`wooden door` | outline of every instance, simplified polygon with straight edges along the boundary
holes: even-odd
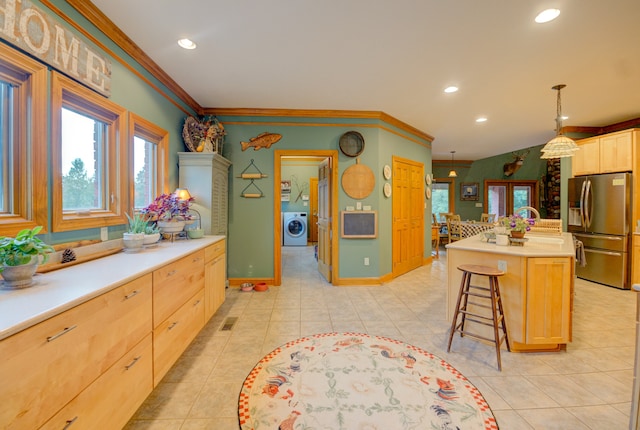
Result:
[[[327,158],[321,162],[318,168],[318,205],[317,216],[318,252],[317,256],[318,260],[318,270],[321,274],[328,282],[332,282],[331,251],[331,178],[332,174],[331,169],[331,158]]]
[[[396,277],[421,266],[424,250],[424,219],[423,176],[424,168],[423,164],[412,161],[394,157],[393,161],[392,200],[392,275]]]
[[[315,243],[318,241],[318,225],[317,227],[318,219],[318,178],[311,177],[310,180],[310,190],[309,213],[309,219],[308,219],[310,238],[310,242]]]

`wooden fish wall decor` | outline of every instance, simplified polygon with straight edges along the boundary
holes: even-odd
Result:
[[[255,137],[251,138],[249,142],[240,142],[243,152],[250,147],[253,147],[255,151],[263,147],[268,149],[282,138],[281,134],[274,133],[264,132]]]

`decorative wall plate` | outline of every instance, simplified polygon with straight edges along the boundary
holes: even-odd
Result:
[[[431,189],[427,187],[425,190],[425,195],[427,199],[430,199],[431,197]]]
[[[391,184],[387,182],[387,183],[384,184],[383,189],[384,194],[387,198],[391,196],[392,188],[391,189]]]
[[[389,165],[385,165],[383,169],[383,173],[385,180],[389,180],[391,177],[391,168]]]
[[[426,184],[430,186],[432,183],[432,179],[431,174],[427,174],[425,178],[425,180]]]
[[[347,156],[351,157],[355,157],[359,155],[363,152],[365,143],[363,136],[359,132],[355,131],[348,131],[341,136],[339,142],[339,146],[342,153]]]

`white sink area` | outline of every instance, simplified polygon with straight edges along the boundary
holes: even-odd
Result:
[[[544,236],[540,235],[526,234],[525,238],[527,238],[529,242],[538,243],[543,243],[560,245],[564,243],[564,239],[562,237],[552,236]]]

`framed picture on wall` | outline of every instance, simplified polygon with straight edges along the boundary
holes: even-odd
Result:
[[[479,199],[478,194],[478,183],[461,183],[460,200],[476,201]]]

